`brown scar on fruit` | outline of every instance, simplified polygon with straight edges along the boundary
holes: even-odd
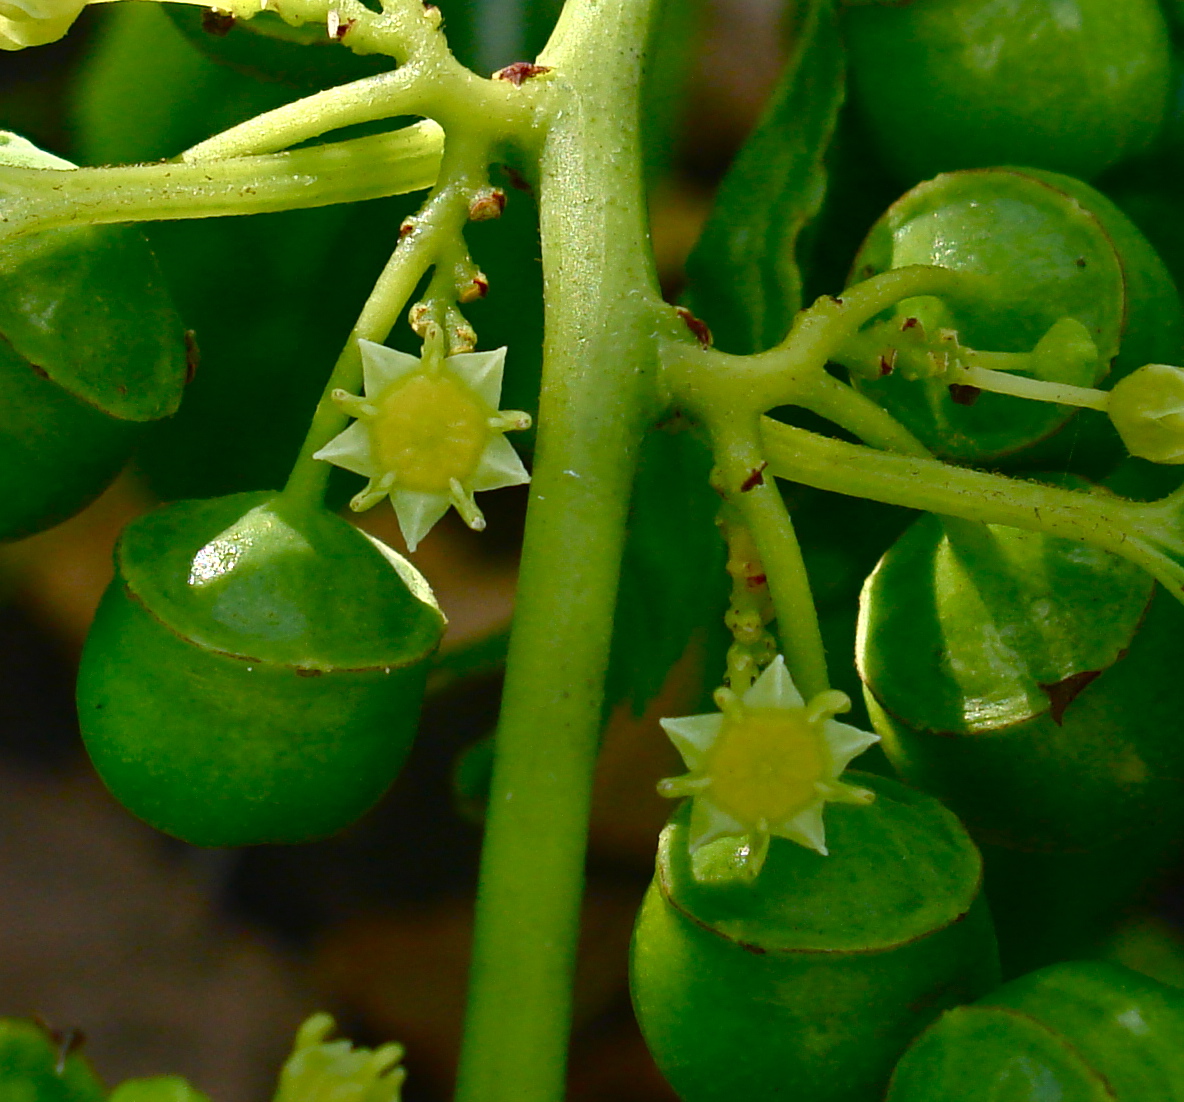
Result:
[[[709,328],[705,322],[697,317],[689,310],[684,307],[676,307],[676,312],[703,348],[709,347],[712,342],[712,336]]]
[[[964,384],[950,384],[948,388],[952,400],[959,405],[972,406],[976,403],[982,392],[980,388]]]
[[[296,667],[295,672],[297,676],[309,678],[323,676],[321,675],[325,672],[319,669]]]
[[[744,493],[749,492],[756,487],[764,484],[764,478],[763,471],[768,465],[767,461],[763,461],[760,465],[752,470],[745,480],[741,483],[740,492]]]
[[[511,186],[517,190],[524,192],[528,194],[533,194],[533,190],[530,184],[520,172],[508,165],[502,165],[501,168],[505,174]]]
[[[1054,684],[1040,684],[1039,688],[1048,696],[1050,705],[1049,714],[1054,723],[1061,727],[1064,714],[1070,704],[1091,682],[1101,675],[1101,669],[1076,673]]]
[[[229,12],[221,11],[215,8],[202,10],[201,23],[203,32],[219,37],[225,37],[236,24],[236,17]]]
[[[919,319],[915,317],[906,317],[902,322],[900,327],[901,331],[906,331],[920,325]]]
[[[766,584],[767,580],[767,575],[763,573],[758,573],[746,577],[746,584],[751,588],[756,589]]]
[[[527,80],[552,71],[550,66],[541,66],[527,62],[516,62],[493,73],[493,79],[508,81],[516,87],[520,87]]]
[[[187,386],[194,378],[200,365],[201,357],[200,350],[196,338],[196,332],[191,329],[187,329],[184,334],[184,339],[186,354],[186,370],[184,382]]]

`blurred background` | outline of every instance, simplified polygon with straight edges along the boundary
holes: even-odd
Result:
[[[490,530],[478,538],[450,515],[415,554],[451,621],[411,760],[386,800],[352,829],[322,844],[229,851],[198,850],[158,834],[121,811],[91,772],[79,741],[73,702],[73,672],[94,610],[111,574],[111,550],[122,524],[161,501],[279,485],[331,363],[412,202],[396,198],[355,207],[151,227],[149,233],[202,357],[181,414],[147,436],[132,467],[88,510],[55,530],[0,549],[0,1015],[40,1014],[56,1028],[82,1028],[93,1063],[109,1083],[134,1075],[181,1073],[219,1102],[262,1102],[301,1018],[319,1007],[335,1013],[346,1036],[368,1044],[394,1038],[408,1046],[406,1102],[447,1098],[462,1014],[483,782],[500,689],[499,664],[511,611],[525,493],[511,489],[483,499]],[[50,151],[87,165],[167,158],[215,131],[319,87],[353,78],[352,59],[294,56],[280,39],[243,44],[244,27],[217,35],[196,9],[167,14],[150,4],[114,4],[86,13],[63,43],[4,56],[0,71],[0,127],[19,131]],[[655,719],[700,707],[704,669],[718,660],[719,640],[688,628],[663,634],[660,608],[638,623],[624,613],[596,788],[570,1091],[578,1102],[654,1102],[673,1098],[650,1063],[630,1012],[625,959],[634,913],[651,873],[654,844],[669,807],[653,793],[656,779],[681,770]],[[648,102],[647,150],[653,238],[664,288],[673,301],[714,189],[774,84],[794,23],[775,0],[675,0],[662,35]],[[511,201],[501,221],[474,227],[469,241],[493,288],[471,316],[484,347],[511,346],[504,406],[531,409],[538,373],[540,271],[532,202],[505,178]],[[830,639],[850,652],[854,593],[878,554],[909,517],[873,509],[847,518],[807,548]],[[504,0],[441,0],[453,48],[481,73],[535,55],[555,4],[528,11]],[[1168,875],[1107,951],[1184,979],[1173,945],[1182,897]],[[384,504],[361,523],[403,551],[393,515]],[[651,564],[640,549],[628,566],[635,596]],[[826,510],[825,500],[807,495],[798,503],[806,515]],[[674,666],[660,684],[643,684],[646,669]],[[877,209],[843,230],[855,243]],[[695,517],[665,516],[677,539]],[[669,456],[653,455],[649,469],[657,485]],[[333,491],[342,504],[354,488],[343,475]],[[655,660],[630,663],[630,648]],[[404,329],[393,340],[414,349]]]

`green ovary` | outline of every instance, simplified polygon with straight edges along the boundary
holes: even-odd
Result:
[[[427,493],[448,493],[453,479],[465,484],[476,471],[491,434],[488,424],[488,414],[463,385],[446,375],[416,375],[390,388],[377,399],[378,412],[369,422],[373,453],[377,466],[383,471],[395,474],[398,486],[408,490]]]
[[[819,725],[808,720],[803,709],[764,709],[747,711],[739,716],[726,718],[722,730],[705,763],[704,772],[711,780],[709,795],[713,802],[744,824],[775,823],[795,816],[819,799],[815,785],[827,775],[828,758]]]

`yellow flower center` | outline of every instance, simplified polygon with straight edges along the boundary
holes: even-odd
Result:
[[[703,772],[711,779],[710,799],[745,825],[774,824],[795,816],[819,798],[814,785],[828,774],[831,759],[823,737],[823,721],[809,722],[803,709],[750,709],[739,715],[726,717],[719,735],[704,762]]]
[[[387,389],[375,401],[379,413],[369,421],[373,454],[382,471],[393,472],[400,488],[425,493],[448,493],[453,478],[463,483],[474,474],[491,434],[487,421],[489,414],[468,388],[447,374],[415,374]]]

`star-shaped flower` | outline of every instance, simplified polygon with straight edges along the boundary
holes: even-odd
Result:
[[[56,41],[64,36],[85,5],[85,0],[0,0],[0,50],[15,50]]]
[[[715,694],[723,712],[659,721],[689,768],[688,774],[660,781],[658,789],[663,796],[692,798],[689,847],[691,854],[720,837],[747,838],[749,871],[754,876],[763,864],[771,836],[782,837],[826,855],[823,809],[826,802],[865,804],[873,800],[872,792],[840,782],[839,777],[850,761],[880,739],[875,735],[833,720],[834,715],[851,707],[845,694],[832,690],[819,694],[807,704],[795,686],[780,654],[741,697],[725,689]]]
[[[506,349],[448,356],[432,355],[426,345],[423,359],[360,339],[364,376],[364,398],[339,390],[333,392],[334,401],[357,420],[313,456],[369,478],[369,483],[350,503],[352,509],[363,512],[389,495],[408,547],[413,551],[436,522],[454,505],[471,529],[484,529],[485,520],[473,499],[473,493],[529,482],[530,476],[503,433],[530,426],[530,416],[522,411],[498,411]]]

